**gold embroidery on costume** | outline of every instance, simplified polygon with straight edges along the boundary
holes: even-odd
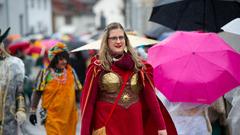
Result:
[[[127,102],[130,100],[130,95],[127,93],[123,93],[121,98],[122,102],[126,103]]]
[[[114,103],[114,102],[116,99],[120,90],[120,86],[122,85],[122,79],[117,73],[109,72],[107,73],[103,73],[101,76],[100,82],[99,83],[100,89],[100,93],[99,100],[105,101],[107,102]],[[125,108],[127,108],[138,101],[139,99],[139,91],[141,90],[142,86],[138,84],[139,78],[137,73],[135,73],[135,74],[131,76],[127,82],[127,83],[119,101],[118,104],[119,105]]]

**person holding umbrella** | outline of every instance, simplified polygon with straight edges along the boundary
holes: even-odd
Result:
[[[207,112],[208,107],[227,92],[240,85],[240,74],[239,70],[240,66],[240,55],[234,50],[215,33],[190,32],[178,31],[158,44],[148,49],[148,62],[154,67],[154,80],[156,88],[173,104],[169,111],[175,123],[179,135],[193,134],[196,135],[207,135],[211,134],[211,127]]]
[[[36,111],[40,99],[42,96],[42,110],[40,113],[42,119],[41,123],[45,126],[47,135],[55,134],[62,135],[75,135],[76,131],[77,119],[78,121],[77,109],[75,97],[76,91],[74,90],[81,90],[82,86],[77,77],[74,70],[69,63],[69,54],[66,45],[60,42],[58,42],[49,50],[48,55],[50,62],[49,66],[45,69],[40,72],[38,76],[35,88],[33,92],[31,104],[30,115],[29,121],[34,125],[37,123]]]
[[[1,29],[0,32],[0,135],[9,135],[18,134],[18,125],[21,127],[23,123],[24,123],[26,119],[25,106],[23,88],[24,77],[25,71],[23,62],[19,58],[12,56],[7,52],[3,43],[3,41],[7,36],[10,29],[9,27],[6,32],[4,32],[1,36]]]
[[[81,126],[81,135],[130,135],[128,134],[137,135],[177,135],[176,130],[174,125],[170,116],[161,102],[157,100],[154,89],[152,74],[152,69],[151,65],[140,59],[132,47],[124,29],[120,23],[114,23],[116,22],[110,24],[105,28],[99,53],[91,59],[91,62],[88,68],[81,98],[81,113],[82,117]]]
[[[212,128],[209,117],[208,116],[208,105],[200,104],[189,103],[177,102],[170,102],[162,93],[157,90],[159,97],[162,101],[164,105],[165,105],[171,116],[177,129],[178,135],[211,135],[212,133]]]

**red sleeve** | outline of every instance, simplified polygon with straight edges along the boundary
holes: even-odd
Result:
[[[97,72],[99,69],[96,57],[93,57],[91,60],[91,62],[87,69],[86,76],[82,92],[80,101],[81,101],[80,105],[81,111],[82,114],[84,111],[90,96],[91,91],[93,84],[93,80],[96,78]]]
[[[81,135],[91,135],[92,129],[92,121],[93,117],[94,109],[96,98],[98,87],[98,81],[97,81],[99,78],[99,67],[95,64],[97,63],[92,62],[88,67],[86,77],[83,89],[81,96],[81,102],[80,106],[81,110],[81,119],[82,117],[81,124]]]
[[[164,119],[162,113],[160,109],[160,105],[159,104],[155,93],[151,83],[153,82],[152,79],[152,73],[153,69],[152,69],[151,65],[147,64],[145,64],[146,68],[144,72],[145,76],[143,82],[144,80],[144,90],[143,92],[144,98],[149,109],[150,113],[152,116],[155,123],[159,129],[159,130],[166,129],[166,127]]]
[[[174,124],[168,112],[163,104],[157,97],[155,93],[154,87],[153,76],[153,69],[151,65],[145,62],[144,63],[145,67],[146,68],[141,71],[142,80],[144,85],[144,98],[149,109],[150,113],[149,120],[147,120],[151,122],[148,123],[146,129],[145,129],[147,133],[155,134],[158,131],[155,131],[157,127],[158,130],[165,129],[167,130],[168,135],[177,135],[177,132]],[[153,120],[153,122],[152,124],[151,120]]]

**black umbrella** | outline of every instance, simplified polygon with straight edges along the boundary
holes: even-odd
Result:
[[[10,26],[1,36],[1,28],[0,31],[0,43],[7,37],[10,30]]]
[[[227,23],[235,18],[240,17],[240,3],[239,3],[235,1],[213,0],[181,0],[183,1],[179,1],[165,4],[154,7],[150,18],[150,21],[158,23],[166,26],[174,30],[186,30],[184,31],[201,30],[211,32],[217,32],[221,31],[220,28]]]
[[[82,41],[67,41],[64,43],[68,46],[67,47],[69,50],[70,51],[77,48],[82,46],[86,44],[86,42]]]

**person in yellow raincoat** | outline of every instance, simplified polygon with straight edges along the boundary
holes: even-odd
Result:
[[[63,43],[59,42],[49,50],[48,55],[50,62],[49,66],[41,71],[38,76],[31,100],[32,100],[31,104],[30,115],[29,120],[34,126],[37,122],[36,112],[39,101],[42,96],[42,107],[44,111],[42,112],[46,113],[46,118],[44,122],[40,122],[45,125],[47,135],[76,135],[76,128],[78,117],[77,113],[76,98],[75,99],[76,90],[81,90],[82,86],[77,77],[73,68],[68,64],[69,60],[69,55],[68,51],[66,47]]]

